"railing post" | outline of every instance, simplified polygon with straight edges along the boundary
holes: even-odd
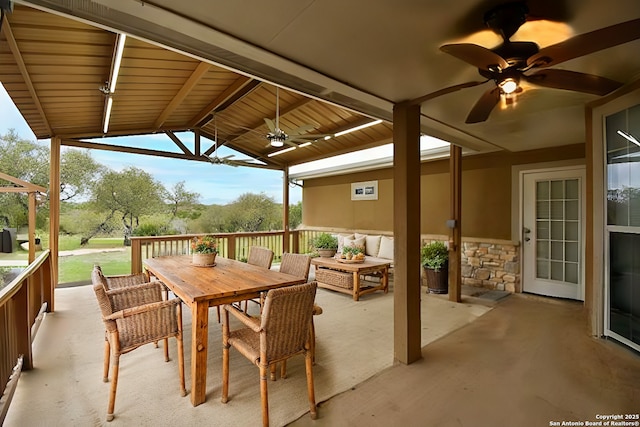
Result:
[[[53,304],[55,284],[53,280],[51,269],[51,257],[49,256],[44,262],[40,270],[41,274],[42,286],[43,290],[42,301],[46,303],[48,312],[53,312]]]
[[[237,235],[231,233],[228,237],[227,245],[228,251],[228,255],[227,253],[228,258],[232,259],[236,259],[236,241]]]
[[[292,252],[295,253],[300,253],[300,241],[299,243],[300,236],[300,232],[299,230],[295,230],[291,232],[292,244]]]
[[[131,273],[133,274],[142,273],[142,261],[141,244],[141,240],[136,238],[131,238]]]
[[[33,362],[31,342],[31,327],[29,319],[29,286],[24,282],[20,289],[14,296],[14,308],[17,344],[18,353],[24,355],[23,364],[23,368],[28,370],[33,368]]]

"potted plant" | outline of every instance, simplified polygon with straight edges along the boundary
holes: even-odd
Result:
[[[198,236],[193,239],[191,243],[192,253],[192,264],[199,266],[213,266],[218,252],[216,240],[213,236]]]
[[[448,250],[445,244],[439,240],[425,245],[421,249],[421,260],[425,273],[429,293],[444,294],[448,293]]]
[[[347,260],[355,259],[360,260],[364,260],[364,252],[362,248],[358,246],[349,245],[345,245],[342,250],[342,258],[349,259]]]
[[[337,251],[338,245],[338,238],[328,233],[321,233],[312,240],[312,244],[314,248],[318,253],[322,257],[333,257]]]

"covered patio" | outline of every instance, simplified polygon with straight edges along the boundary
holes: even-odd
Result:
[[[576,418],[595,421],[597,413],[634,411],[631,398],[638,398],[638,356],[599,337],[612,336],[608,319],[609,274],[606,212],[608,144],[623,146],[627,164],[635,162],[637,121],[625,119],[623,135],[605,127],[609,114],[624,113],[640,104],[639,9],[636,0],[622,0],[610,6],[594,0],[571,4],[530,1],[531,22],[562,23],[560,30],[540,29],[522,37],[547,47],[573,36],[629,21],[613,44],[561,61],[568,71],[593,73],[608,79],[612,91],[601,94],[525,86],[515,101],[481,85],[499,83],[496,78],[478,82],[477,69],[439,49],[449,43],[479,43],[483,14],[501,1],[462,0],[445,9],[438,0],[402,7],[393,1],[348,3],[286,1],[278,8],[253,1],[251,14],[230,5],[212,7],[205,1],[171,2],[18,0],[12,14],[5,14],[0,39],[1,81],[38,138],[51,138],[51,288],[57,285],[57,237],[59,217],[60,157],[61,147],[80,147],[220,163],[215,147],[224,144],[252,159],[242,165],[283,171],[283,224],[288,224],[288,188],[290,166],[393,142],[393,164],[378,174],[388,190],[384,202],[365,212],[367,221],[309,214],[307,226],[333,229],[382,231],[394,234],[394,293],[386,298],[386,366],[395,365],[363,386],[364,396],[347,393],[327,406],[327,424],[346,408],[352,418],[344,424],[359,424],[362,413],[385,421],[406,404],[406,424],[423,424],[408,417],[429,406],[413,397],[410,379],[395,381],[389,388],[397,398],[383,405],[379,381],[396,375],[435,378],[449,387],[447,403],[437,399],[434,388],[420,384],[421,396],[452,405],[461,394],[493,424],[512,420],[485,409],[494,404],[482,390],[475,396],[466,392],[467,376],[482,371],[485,386],[511,368],[517,380],[506,378],[493,398],[506,399],[515,394],[528,409],[513,418],[524,425]],[[526,291],[524,253],[532,228],[525,223],[525,171],[580,170],[580,226],[576,266],[579,302],[531,300],[521,294],[503,304],[519,314],[497,308],[483,317],[494,319],[479,329],[464,328],[439,342],[433,355],[424,347],[428,315],[420,283],[420,246],[425,234],[448,242],[450,254],[449,303],[457,310],[466,306],[462,284],[464,240],[476,237],[514,249],[514,293]],[[166,133],[169,143],[154,150],[120,146],[97,137]],[[450,158],[439,163],[421,160],[418,142],[422,133],[451,142]],[[305,194],[311,205],[361,177],[355,173],[339,181],[310,181]],[[32,397],[17,394],[9,416],[29,417],[24,406]],[[67,291],[57,289],[47,308],[56,321]],[[453,423],[457,406],[435,411],[434,423]],[[590,408],[564,397],[578,390],[588,390]],[[99,398],[83,412],[100,423]],[[577,356],[584,369],[577,372],[559,348]],[[456,359],[458,344],[474,356],[470,364]],[[488,117],[469,123],[475,101]],[[194,132],[192,145],[175,136],[178,131]],[[384,210],[384,229],[359,226],[377,221]],[[449,363],[461,368],[438,374],[431,370]],[[291,230],[282,230],[283,250],[289,250]],[[613,377],[614,383],[606,396],[597,388]],[[53,336],[40,333],[34,345],[46,345]],[[567,345],[572,343],[587,350],[578,357]],[[72,392],[75,384],[67,384],[53,394]],[[156,415],[174,406],[163,405],[148,411]],[[629,331],[636,333],[637,318],[629,317]],[[199,408],[184,407],[197,413],[216,400],[212,398]],[[479,191],[462,194],[464,183],[473,190],[480,181]],[[459,416],[472,424],[477,412]],[[622,230],[636,236],[638,223]],[[634,338],[614,337],[633,347]],[[436,192],[441,196],[436,204],[426,197]],[[287,415],[279,423],[290,423],[297,416]],[[502,190],[487,197],[487,187]],[[500,364],[494,349],[508,362]],[[638,298],[629,296],[630,304],[640,304]],[[568,380],[554,387],[556,377]],[[90,355],[98,365],[102,355]],[[553,399],[544,395],[553,386]]]

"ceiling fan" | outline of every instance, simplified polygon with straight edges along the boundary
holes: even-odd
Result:
[[[270,132],[266,134],[266,139],[270,141],[267,147],[281,147],[285,145],[289,145],[298,148],[300,146],[294,142],[305,143],[311,143],[326,136],[331,136],[333,135],[317,134],[307,134],[306,132],[315,129],[315,126],[311,124],[306,124],[288,132],[288,133],[280,128],[279,117],[279,89],[276,85],[276,111],[275,122],[268,118],[263,118]]]
[[[509,41],[527,19],[528,9],[525,2],[513,2],[497,6],[485,14],[484,21],[487,26],[503,38],[503,43],[492,49],[469,43],[447,44],[440,47],[442,51],[458,58],[478,68],[479,73],[487,80],[468,82],[448,87],[426,95],[413,101],[416,105],[442,95],[493,81],[495,86],[487,90],[475,104],[464,121],[469,124],[482,122],[486,120],[502,97],[506,99],[512,98],[522,91],[521,82],[524,81],[537,86],[583,92],[602,96],[622,86],[622,83],[600,76],[565,70],[547,68],[578,57],[586,55],[640,38],[640,18],[579,35],[559,43],[541,49],[534,41]]]
[[[217,129],[217,125],[215,115],[214,117],[214,143],[213,147],[212,155],[202,154],[209,162],[215,165],[226,165],[236,167],[241,165],[245,166],[250,165],[255,165],[254,159],[248,159],[236,160],[232,159],[235,155],[233,154],[222,157],[217,156],[217,144],[218,140]],[[207,151],[208,153],[211,149]]]

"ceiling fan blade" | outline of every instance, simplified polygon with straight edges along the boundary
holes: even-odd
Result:
[[[265,118],[264,119],[264,120],[267,126],[271,132],[275,132],[276,128],[275,124],[274,123],[271,119]]]
[[[573,37],[565,41],[543,48],[536,54],[531,56],[527,61],[528,66],[543,67],[548,67],[585,55],[632,41],[640,38],[640,18],[630,21],[618,24]]]
[[[315,130],[315,126],[311,124],[306,124],[290,131],[289,134],[297,134],[307,132],[313,130]]]
[[[619,82],[595,75],[565,70],[551,69],[543,70],[528,76],[523,76],[527,82],[540,86],[588,93],[602,96],[624,85]]]
[[[480,69],[487,70],[498,67],[503,70],[509,67],[508,62],[503,58],[494,52],[488,49],[478,45],[467,43],[463,43],[461,44],[450,44],[441,46],[440,49],[444,52],[452,55]]]
[[[466,88],[475,86],[486,83],[488,80],[483,81],[479,81],[469,82],[452,86],[438,90],[439,91],[432,92],[421,97],[415,99],[411,101],[411,104],[418,105],[423,103],[431,99],[450,93]]]
[[[496,87],[485,92],[476,103],[467,117],[465,123],[469,124],[482,122],[486,120],[495,106],[497,105],[500,99],[500,91],[498,87]]]

